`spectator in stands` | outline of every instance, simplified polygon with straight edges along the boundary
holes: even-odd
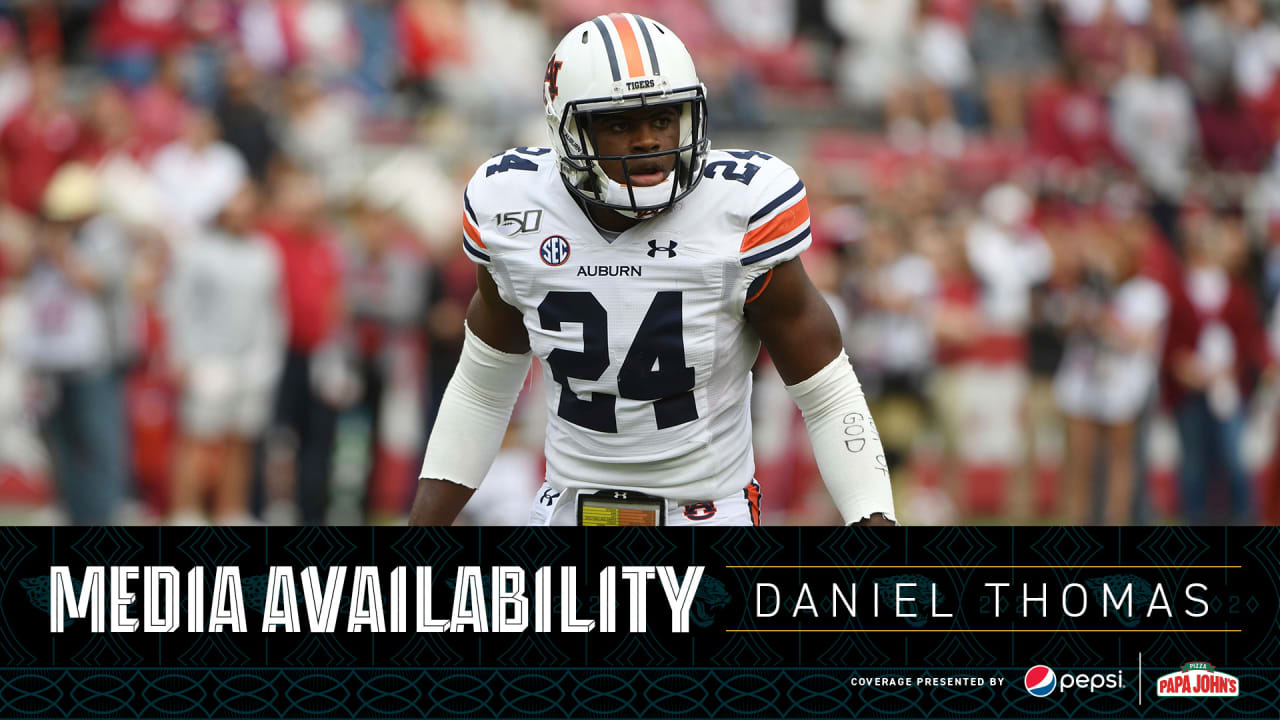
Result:
[[[1271,128],[1280,116],[1280,110],[1277,106],[1277,74],[1280,70],[1280,25],[1267,18],[1258,0],[1228,0],[1228,14],[1232,26],[1235,51],[1233,69],[1235,83],[1241,95],[1252,110],[1263,114]]]
[[[276,132],[263,104],[265,91],[260,74],[242,53],[234,52],[226,58],[222,79],[222,89],[215,107],[215,115],[222,131],[223,140],[240,152],[253,179],[260,183],[267,181],[268,171],[278,152]]]
[[[1252,178],[1244,197],[1247,226],[1251,236],[1267,240],[1268,252],[1280,261],[1280,254],[1276,251],[1280,244],[1280,214],[1280,143],[1274,143],[1265,161],[1265,167],[1257,176]],[[1274,278],[1269,273],[1264,286],[1268,298],[1273,297],[1275,292],[1280,289],[1280,262],[1277,263]]]
[[[1028,91],[1033,81],[1047,70],[1052,57],[1053,46],[1043,27],[1037,6],[1017,0],[982,0],[973,18],[971,30],[971,48],[982,83],[992,130],[998,135],[1018,137],[1024,130]]]
[[[92,169],[74,162],[60,169],[46,188],[41,207],[42,222],[24,282],[24,293],[29,313],[23,354],[32,367],[43,375],[51,393],[41,427],[52,458],[55,483],[73,524],[101,524],[115,521],[127,488],[128,466],[123,403],[123,373],[135,350],[136,330],[128,288],[131,254],[128,237],[111,218],[100,213],[100,189]]]
[[[1105,97],[1083,75],[1085,68],[1072,57],[1066,57],[1058,67],[1057,77],[1035,90],[1031,106],[1029,124],[1030,149],[1037,162],[1046,169],[1046,182],[1064,191],[1080,184],[1081,177],[1115,161],[1114,152],[1110,143],[1110,126]]]
[[[1177,6],[1177,0],[1150,0],[1150,16],[1142,31],[1151,41],[1158,55],[1163,58],[1169,73],[1177,76],[1190,86],[1191,66],[1192,62],[1181,15]]]
[[[945,524],[958,521],[957,509],[967,507],[967,484],[971,477],[967,467],[972,464],[967,438],[972,408],[981,401],[971,380],[982,361],[981,347],[987,331],[986,320],[981,310],[981,285],[966,257],[963,224],[956,218],[943,218],[938,233],[925,233],[919,239],[919,250],[934,266],[938,283],[935,304],[931,312],[935,337],[935,371],[929,381],[928,390],[942,436],[941,487],[923,492],[917,513],[922,523]]]
[[[345,95],[326,91],[317,78],[304,70],[290,76],[287,83],[287,100],[285,120],[281,140],[285,153],[315,176],[329,201],[337,201],[355,190],[360,170],[359,159],[355,152],[358,138],[358,116],[350,98]]]
[[[402,81],[418,103],[440,101],[439,83],[443,67],[464,62],[468,55],[465,39],[463,8],[459,0],[405,0],[398,5],[396,13],[396,32],[402,67]]]
[[[1261,525],[1280,525],[1280,464],[1273,459],[1260,479],[1261,492],[1263,503],[1256,519]],[[1280,357],[1280,301],[1273,301],[1268,312],[1267,328],[1268,348],[1273,362]],[[1274,388],[1276,371],[1272,369],[1264,377],[1264,382]]]
[[[1190,63],[1188,80],[1196,96],[1202,99],[1215,97],[1223,86],[1232,79],[1235,50],[1232,26],[1227,10],[1230,0],[1204,0],[1194,4],[1186,10],[1183,23],[1183,31],[1187,46]]]
[[[483,0],[463,3],[463,25],[467,54],[464,60],[439,79],[439,84],[449,103],[469,121],[478,125],[505,146],[533,143],[526,138],[542,138],[544,130],[530,120],[542,117],[541,96],[527,91],[528,87],[540,87],[553,43],[531,0]]]
[[[864,306],[850,321],[854,326],[851,343],[852,359],[867,387],[891,472],[901,467],[912,451],[912,443],[928,413],[923,390],[926,376],[932,368],[934,343],[931,310],[937,290],[933,267],[926,258],[914,251],[916,244],[936,242],[924,235],[943,232],[932,217],[918,218],[907,234],[903,227],[886,217],[873,221],[863,242],[866,259],[865,273],[859,284]]]
[[[262,434],[269,420],[284,353],[285,337],[281,266],[274,244],[255,232],[257,193],[248,183],[223,200],[213,225],[174,249],[166,299],[170,359],[181,386],[181,439],[173,478],[172,521],[176,524],[203,524],[206,495],[212,495],[211,516],[218,524],[242,524],[248,520],[252,442]]]
[[[187,98],[195,105],[203,107],[213,106],[218,98],[220,90],[220,78],[226,58],[241,53],[238,46],[237,12],[239,8],[239,0],[193,0],[187,4],[185,15],[189,36],[189,43],[185,49],[184,70]]]
[[[1203,156],[1212,169],[1226,173],[1255,174],[1263,169],[1268,159],[1268,138],[1270,133],[1256,113],[1250,112],[1240,98],[1233,81],[1228,80],[1219,86],[1218,91],[1198,104],[1196,110]]]
[[[1124,71],[1126,66],[1126,47],[1132,37],[1145,35],[1151,11],[1149,0],[1061,0],[1062,39],[1067,53],[1074,56],[1085,68],[1084,76],[1094,83],[1099,91],[1107,94]]]
[[[311,176],[296,168],[282,168],[275,181],[264,229],[277,247],[282,261],[288,316],[288,346],[275,409],[275,423],[293,433],[297,455],[294,473],[300,523],[324,524],[331,476],[332,460],[338,407],[355,399],[354,379],[343,371],[339,343],[344,317],[344,300],[340,254],[330,228],[321,188]]]
[[[708,5],[722,28],[742,47],[764,52],[784,49],[794,41],[797,19],[796,0],[748,0],[744,2],[732,0],[709,0]]]
[[[981,307],[986,329],[979,355],[980,361],[969,369],[969,381],[980,400],[971,411],[975,420],[968,432],[970,485],[986,487],[985,501],[993,511],[1001,498],[1000,488],[1010,489],[1021,467],[1025,447],[1024,426],[1020,419],[1030,378],[1026,366],[1026,332],[1031,319],[1031,289],[1048,278],[1052,269],[1052,253],[1041,235],[1031,224],[1031,200],[1025,191],[1009,182],[990,188],[981,199],[982,214],[967,227],[965,242],[969,263],[981,285]]]
[[[416,238],[406,232],[390,208],[380,205],[378,198],[364,194],[350,212],[344,263],[349,319],[355,338],[362,392],[358,408],[369,429],[368,465],[361,517],[397,516],[415,486],[416,454],[423,439],[420,401],[424,379],[420,370],[424,352],[421,313],[426,301],[427,266],[423,251]]]
[[[428,377],[425,406],[426,412],[425,430],[428,434],[435,421],[437,411],[460,355],[463,341],[460,330],[469,300],[475,291],[475,274],[469,260],[459,246],[443,255],[434,255],[429,274],[427,303],[423,313],[425,331],[428,342]]]
[[[153,180],[163,195],[167,211],[180,226],[189,230],[198,229],[213,220],[225,199],[241,186],[248,176],[246,163],[235,148],[220,140],[217,122],[208,111],[196,109],[187,114],[182,138],[162,148],[156,153],[152,166]]]
[[[133,103],[133,111],[137,127],[138,138],[144,149],[144,154],[149,154],[179,139],[184,129],[191,107],[187,99],[181,62],[183,56],[176,52],[168,52],[159,57],[156,71],[150,82],[138,91]]]
[[[909,82],[912,72],[912,30],[917,14],[917,0],[902,0],[898,2],[881,2],[877,0],[828,0],[825,4],[828,19],[845,44],[835,62],[835,84],[842,98],[855,108],[877,112],[891,96]]]
[[[1029,318],[1029,292],[1034,285],[1047,279],[1052,269],[1052,254],[1043,237],[1031,224],[1031,200],[1023,189],[1009,182],[989,189],[981,199],[982,214],[969,225],[966,235],[966,246],[969,262],[984,288],[984,311],[993,327],[1012,336],[1021,335]]]
[[[911,87],[928,129],[931,148],[943,155],[955,155],[963,150],[964,135],[961,126],[976,127],[980,121],[975,83],[976,75],[964,26],[948,15],[934,7],[937,2],[926,2],[921,5],[914,30],[915,62],[918,75]],[[890,123],[894,122],[895,111],[889,108]]]
[[[1011,504],[1013,522],[1028,523],[1033,513],[1048,511],[1050,496],[1045,493],[1053,483],[1060,492],[1062,483],[1061,468],[1066,459],[1064,419],[1053,396],[1053,379],[1063,360],[1071,313],[1080,292],[1082,255],[1081,248],[1086,239],[1087,226],[1081,222],[1079,209],[1061,198],[1045,199],[1038,212],[1037,223],[1052,253],[1052,274],[1032,288],[1027,357],[1030,380],[1027,396],[1027,455],[1026,482],[1016,485]]]
[[[1058,403],[1067,418],[1068,459],[1064,467],[1063,488],[1066,522],[1085,525],[1094,519],[1093,507],[1101,505],[1104,524],[1125,524],[1131,520],[1136,486],[1134,455],[1136,424],[1154,392],[1168,314],[1168,300],[1162,286],[1138,273],[1137,247],[1107,229],[1110,225],[1097,225],[1086,246],[1087,282],[1071,317],[1072,332],[1053,386]],[[1105,450],[1107,459],[1101,485],[1096,485],[1093,470],[1098,452]]]
[[[256,67],[265,72],[276,74],[306,67],[322,76],[325,80],[337,78],[353,65],[356,57],[355,35],[350,26],[344,4],[336,0],[248,0],[241,6],[238,16],[241,47]]]
[[[87,98],[85,118],[85,139],[83,143],[82,160],[91,163],[100,163],[117,154],[125,154],[139,159],[146,155],[138,136],[136,118],[129,104],[129,99],[121,88],[113,84],[104,84],[93,89]]]
[[[1113,88],[1111,99],[1111,117],[1112,137],[1117,147],[1134,167],[1153,195],[1152,214],[1154,220],[1167,238],[1175,238],[1177,211],[1190,180],[1190,163],[1199,141],[1191,94],[1184,82],[1172,73],[1151,42],[1134,36],[1127,46],[1127,72]]]
[[[95,47],[101,58],[102,67],[110,78],[131,88],[139,88],[147,82],[159,57],[182,46],[186,40],[182,0],[150,0],[144,3],[133,0],[106,0],[99,7],[93,21]]]
[[[46,186],[61,165],[76,158],[82,147],[83,131],[75,110],[66,103],[63,97],[63,71],[57,60],[49,58],[37,61],[32,67],[32,88],[29,102],[13,115],[0,133],[0,157],[10,168],[22,168],[21,172],[12,174],[9,183],[9,200],[18,208],[32,215],[38,214]]]
[[[0,162],[0,292],[10,290],[15,269],[24,267],[28,264],[33,248],[35,225],[33,218],[12,205],[8,198],[7,187],[10,181],[11,170]]]
[[[117,85],[105,85],[94,90],[89,99],[84,160],[91,163],[98,175],[102,192],[103,209],[134,232],[141,230],[155,232],[164,226],[164,206],[160,189],[155,186],[143,145],[137,135],[134,117],[125,94]]]
[[[395,13],[398,3],[394,0],[366,0],[349,4],[352,28],[358,38],[359,56],[355,70],[355,80],[362,94],[370,103],[375,114],[385,115],[392,109],[393,91],[399,69],[399,60],[395,38]]]
[[[28,102],[31,91],[31,72],[23,54],[22,41],[12,23],[5,19],[0,19],[0,128],[7,124],[11,117]]]
[[[1209,514],[1210,490],[1221,472],[1229,493],[1228,519],[1233,522],[1252,522],[1255,518],[1253,483],[1242,461],[1241,438],[1249,399],[1261,371],[1272,365],[1257,300],[1240,275],[1248,251],[1242,224],[1236,213],[1226,213],[1201,224],[1188,242],[1187,291],[1201,321],[1193,353],[1176,370],[1187,385],[1198,391],[1187,394],[1175,410],[1183,450],[1180,479],[1183,514],[1189,523],[1200,524],[1213,517]]]

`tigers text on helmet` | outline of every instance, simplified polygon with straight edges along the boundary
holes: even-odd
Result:
[[[691,192],[700,180],[709,147],[705,93],[687,49],[675,34],[654,20],[627,12],[594,17],[571,30],[556,48],[548,64],[544,84],[544,101],[551,139],[567,189],[583,201],[636,218],[648,218],[668,208]],[[669,105],[678,108],[679,138],[677,148],[627,155],[601,155],[590,119],[595,114]],[[661,183],[650,186],[634,185],[630,179],[637,161],[661,159],[674,155],[674,168]],[[619,161],[626,181],[621,183],[607,176],[600,161]]]

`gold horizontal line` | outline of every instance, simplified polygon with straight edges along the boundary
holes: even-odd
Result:
[[[900,633],[1081,633],[1216,633],[1220,632],[1241,633],[1242,629],[1171,629],[1167,630],[1157,629],[725,629],[730,633]]]
[[[905,569],[1017,569],[1021,568],[1040,569],[1240,569],[1243,565],[924,565],[913,564],[909,565],[726,565],[726,569]]]

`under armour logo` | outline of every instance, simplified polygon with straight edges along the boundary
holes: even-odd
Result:
[[[626,492],[615,491],[613,494],[614,499],[625,500],[628,496]]]
[[[552,505],[555,499],[559,497],[561,493],[559,491],[555,491],[551,488],[546,488],[539,498],[539,502],[550,507]]]
[[[656,257],[656,252],[666,252],[668,258],[676,256],[675,248],[679,245],[674,239],[666,246],[659,246],[656,239],[651,239],[648,243],[650,250],[646,253],[651,258]]]

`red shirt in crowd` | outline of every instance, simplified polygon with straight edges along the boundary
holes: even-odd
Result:
[[[1032,101],[1029,125],[1031,146],[1034,155],[1043,161],[1065,160],[1077,168],[1091,166],[1101,161],[1112,161],[1115,156],[1109,140],[1107,111],[1102,95],[1086,87],[1074,87],[1061,82],[1054,82],[1041,87]]]
[[[1203,105],[1197,108],[1197,118],[1204,154],[1209,163],[1215,170],[1254,173],[1261,171],[1270,157],[1270,147],[1268,133],[1262,125],[1263,119],[1246,109],[1242,103],[1233,106]]]
[[[1139,272],[1160,284],[1169,299],[1169,316],[1159,369],[1159,387],[1162,406],[1170,410],[1175,409],[1190,390],[1176,377],[1175,368],[1179,359],[1196,353],[1199,335],[1202,327],[1201,320],[1186,290],[1184,268],[1180,259],[1168,242],[1158,233],[1152,232],[1138,254]]]
[[[278,223],[267,223],[262,230],[275,242],[281,257],[289,323],[289,346],[293,351],[312,352],[333,336],[341,321],[342,303],[342,276],[340,255],[332,238],[323,231],[299,229]]]
[[[186,40],[186,30],[182,13],[184,0],[109,0],[99,8],[95,18],[94,41],[100,52],[110,55],[134,51],[144,51],[153,54],[160,54],[176,48]]]
[[[181,134],[190,110],[190,105],[179,91],[159,83],[153,82],[138,93],[135,99],[134,111],[141,147],[148,156],[168,144],[178,139]]]
[[[12,204],[31,214],[38,214],[45,188],[59,167],[64,163],[78,158],[82,145],[84,133],[78,119],[69,111],[61,110],[49,115],[38,115],[28,107],[18,111],[0,133],[0,156],[11,171],[9,175],[9,199]]]
[[[405,72],[411,78],[428,78],[434,75],[440,65],[465,59],[466,51],[461,13],[442,12],[438,17],[435,13],[444,9],[427,4],[404,2],[397,6],[395,15],[397,39]]]
[[[1212,322],[1220,322],[1228,328],[1235,345],[1235,359],[1234,376],[1242,397],[1250,397],[1261,372],[1269,364],[1270,356],[1265,330],[1258,307],[1257,296],[1245,282],[1232,276],[1227,297],[1219,308],[1196,308],[1203,327]]]
[[[1211,323],[1220,322],[1230,331],[1235,347],[1234,376],[1242,397],[1249,397],[1257,380],[1258,373],[1268,365],[1270,358],[1265,331],[1257,305],[1256,297],[1247,284],[1237,278],[1232,278],[1227,297],[1219,307],[1213,308],[1196,307],[1182,283],[1166,288],[1170,295],[1170,317],[1161,366],[1161,398],[1166,408],[1175,409],[1187,395],[1199,391],[1185,385],[1177,379],[1174,370],[1176,359],[1197,353],[1201,332]]]
[[[953,273],[939,275],[938,301],[941,309],[953,310],[978,311],[981,298],[981,289],[977,281],[971,276],[966,274]],[[980,355],[981,338],[976,335],[966,340],[939,339],[936,344],[935,356],[937,365],[942,366],[956,365],[977,359]]]

